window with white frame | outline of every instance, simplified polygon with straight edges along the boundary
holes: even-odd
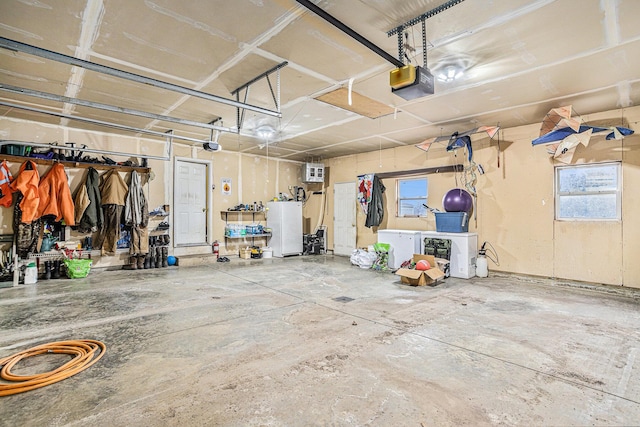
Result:
[[[564,166],[556,167],[555,194],[556,220],[619,220],[621,216],[621,166],[619,162]]]
[[[414,178],[410,179],[397,179],[397,217],[427,217],[427,211],[426,206],[428,193],[427,178]]]

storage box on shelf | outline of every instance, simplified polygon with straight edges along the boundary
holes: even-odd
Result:
[[[244,239],[251,238],[253,246],[254,238],[263,237],[267,239],[271,236],[271,232],[260,224],[256,223],[256,219],[260,220],[265,218],[265,211],[221,211],[225,221],[225,247],[227,239]],[[229,223],[229,215],[234,215],[237,222]],[[251,224],[244,224],[244,218],[248,218],[250,217]]]

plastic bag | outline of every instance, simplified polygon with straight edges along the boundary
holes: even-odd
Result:
[[[353,265],[357,265],[361,268],[366,269],[371,268],[373,264],[377,257],[375,253],[366,252],[368,251],[361,249],[355,249],[352,253],[350,260]]]
[[[66,273],[68,277],[72,279],[79,278],[84,278],[89,274],[92,263],[92,260],[88,259],[64,259],[63,261],[66,267]]]
[[[382,270],[384,271],[389,270],[388,264],[389,260],[389,253],[391,249],[391,245],[387,243],[375,243],[374,247],[376,258],[372,266],[373,269],[378,270]]]

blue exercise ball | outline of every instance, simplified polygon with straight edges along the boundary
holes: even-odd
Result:
[[[455,188],[448,191],[443,198],[442,205],[446,212],[470,212],[473,206],[473,199],[471,195],[465,190],[460,188]]]
[[[171,255],[167,257],[167,262],[169,266],[172,266],[176,264],[176,257]]]

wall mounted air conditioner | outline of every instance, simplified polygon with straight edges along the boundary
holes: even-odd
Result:
[[[324,165],[320,163],[304,163],[302,170],[302,183],[324,183],[325,172]]]

